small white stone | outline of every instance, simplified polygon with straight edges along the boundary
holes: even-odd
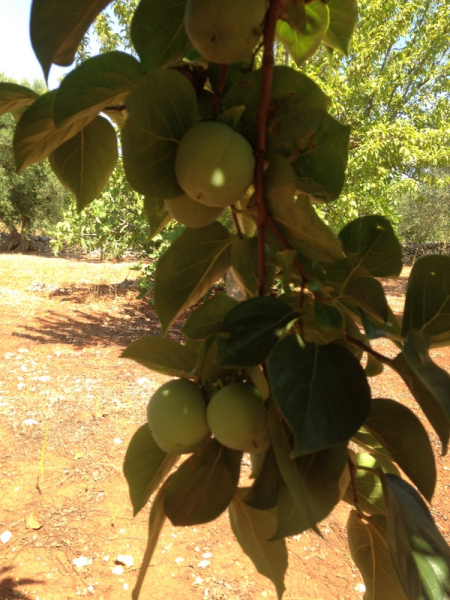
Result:
[[[23,421],[23,425],[30,426],[38,425],[39,424],[36,420],[29,418],[31,419],[26,419]]]
[[[124,583],[123,586],[123,588],[126,592],[129,588],[129,584],[128,583]]]
[[[118,445],[122,443],[122,440],[119,438],[114,438],[114,443]]]
[[[204,569],[208,567],[210,564],[211,563],[207,560],[202,560],[204,561],[200,561],[197,566],[198,566],[198,568]]]
[[[72,560],[73,563],[76,567],[81,569],[82,568],[87,566],[88,564],[88,560],[86,557],[82,556],[79,557]]]
[[[103,561],[108,562],[109,562],[110,558],[110,557],[111,556],[107,555],[103,557]]]
[[[138,385],[144,385],[148,383],[149,383],[149,381],[147,377],[142,377],[137,380]]]
[[[176,563],[179,564],[185,561],[184,560],[182,557],[177,557],[175,560]]]
[[[9,531],[4,531],[0,536],[0,541],[4,544],[8,543],[10,540],[12,536],[12,533]]]
[[[353,588],[358,592],[363,593],[366,591],[366,586],[364,584],[360,583]]]
[[[118,555],[115,560],[115,564],[126,566],[124,567],[129,568],[134,565],[132,564],[134,563],[133,558],[131,555]]]
[[[46,382],[50,381],[51,377],[47,375],[39,377],[36,379],[41,382]]]
[[[123,566],[115,566],[117,567],[113,567],[111,571],[112,571],[113,574],[117,575],[121,575],[124,573],[124,569]]]
[[[203,579],[202,578],[198,576],[193,583],[193,585],[201,585],[203,583]]]
[[[202,556],[202,558],[207,559],[211,558],[212,557],[212,553],[210,552],[205,552]]]

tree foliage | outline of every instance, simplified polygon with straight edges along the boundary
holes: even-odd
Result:
[[[186,380],[206,400],[202,409],[210,430],[216,430],[209,409],[216,394],[225,397],[244,386],[258,406],[258,427],[271,435],[262,448],[239,431],[246,447],[235,444],[241,420],[234,427],[229,413],[224,445],[211,433],[174,472],[170,470],[179,456],[163,452],[152,437],[152,422],[139,428],[129,445],[124,466],[134,512],[138,513],[161,484],[150,511],[148,545],[133,596],[137,598],[166,516],[173,524],[188,526],[214,519],[228,508],[231,526],[241,547],[282,596],[287,562],[285,538],[310,529],[320,533],[320,523],[342,499],[354,507],[347,526],[351,550],[371,598],[441,599],[450,592],[450,550],[433,521],[428,506],[436,485],[435,461],[428,437],[415,413],[387,398],[372,398],[368,379],[389,365],[406,384],[436,432],[446,454],[450,435],[450,375],[431,360],[429,349],[450,344],[450,256],[432,256],[416,261],[409,279],[402,325],[392,312],[378,277],[397,277],[402,269],[402,250],[387,217],[369,213],[346,222],[335,236],[315,207],[333,207],[344,190],[349,148],[360,133],[334,117],[332,99],[300,68],[324,46],[343,53],[348,68],[360,64],[348,51],[358,9],[354,0],[311,1],[269,0],[262,22],[259,9],[245,19],[251,30],[238,32],[247,40],[262,30],[253,50],[242,63],[217,65],[207,61],[192,44],[184,27],[184,8],[192,1],[208,4],[206,30],[214,16],[215,0],[189,0],[174,5],[158,0],[141,0],[131,22],[130,35],[138,58],[114,50],[81,63],[58,89],[35,98],[5,82],[0,89],[7,111],[29,105],[19,119],[13,143],[17,166],[23,168],[49,156],[60,178],[74,191],[79,211],[95,200],[99,184],[110,179],[118,146],[114,132],[120,132],[125,175],[132,188],[143,194],[151,235],[157,235],[171,220],[165,202],[191,194],[193,204],[222,207],[228,191],[231,219],[183,229],[159,259],[155,272],[154,304],[163,334],[135,340],[122,355],[156,372]],[[31,41],[44,69],[75,56],[82,36],[106,2],[78,0],[79,19],[71,24],[73,2],[61,2],[56,12],[48,0],[33,0]],[[395,53],[399,40],[410,41],[401,17],[403,4],[378,16],[376,38],[385,57]],[[253,180],[238,198],[230,165],[236,165],[236,153],[250,144],[254,154]],[[200,136],[187,157],[180,150],[188,134],[204,121],[218,121],[228,134],[222,138]],[[225,273],[231,273],[243,296],[240,300],[217,294],[196,305]],[[243,449],[251,449],[254,480],[249,488],[238,484]],[[184,345],[164,337],[174,321],[195,305],[183,328]],[[361,113],[363,98],[343,120],[359,119],[368,132],[377,108],[371,108],[369,94],[366,117]],[[280,41],[298,68],[274,63],[274,40]],[[233,22],[207,39],[228,48],[234,32]],[[388,339],[395,357],[391,359],[371,347],[376,338]],[[399,94],[408,93],[391,82],[389,105],[395,114]],[[384,46],[393,22],[403,35],[387,50]],[[250,5],[237,0],[223,0],[236,17]],[[390,128],[391,145],[404,148],[397,121]],[[412,10],[420,21],[422,8],[405,4],[405,18]],[[411,64],[418,90],[428,85]],[[375,61],[373,39],[366,36],[369,60]],[[371,186],[370,171],[361,173],[361,185]],[[226,140],[245,138],[236,151]],[[154,35],[151,45],[142,43],[144,31]],[[253,163],[246,154],[238,173]],[[115,119],[116,131],[99,112]],[[404,113],[401,119],[412,123],[415,116]],[[177,409],[189,410],[177,396]],[[351,441],[360,450],[348,451]],[[47,38],[32,33],[46,30]],[[407,475],[419,491],[401,476]]]

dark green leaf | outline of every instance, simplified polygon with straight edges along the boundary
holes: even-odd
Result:
[[[159,448],[151,435],[149,427],[146,423],[138,429],[133,436],[127,449],[123,466],[123,471],[129,487],[129,493],[133,509],[134,517],[145,506],[153,493],[159,486],[179,458],[177,455],[169,455]]]
[[[358,500],[358,508],[366,513],[370,515],[379,514],[385,514],[385,503],[382,483],[379,475],[374,472],[379,470],[385,473],[392,473],[399,476],[400,474],[396,466],[388,459],[380,455],[376,456],[365,453],[358,453],[353,460],[356,468],[355,478]],[[349,504],[354,506],[354,491],[351,485],[349,485],[342,499]]]
[[[365,372],[367,377],[375,377],[379,375],[383,372],[384,368],[384,364],[382,363],[370,353],[367,353],[367,363],[365,368]]]
[[[432,346],[447,345],[450,341],[450,256],[431,256],[423,257],[416,261],[411,271],[408,283],[402,327],[402,335],[406,336],[411,329],[418,329],[429,335]]]
[[[164,334],[176,317],[197,300],[215,283],[222,277],[230,265],[230,246],[234,242],[225,227],[217,222],[206,227],[197,229],[186,228],[159,260],[156,268],[154,288],[154,303]]]
[[[341,312],[334,305],[325,304],[322,302],[314,301],[314,311],[317,322],[321,327],[326,328],[341,328],[343,325],[343,316]]]
[[[302,348],[294,335],[280,340],[269,356],[268,367],[271,386],[275,400],[283,416],[294,434],[295,444],[292,453],[293,457],[313,453],[348,441],[364,422],[368,415],[370,404],[370,389],[363,369],[355,357],[342,346],[307,344]]]
[[[50,156],[50,163],[59,180],[75,195],[78,213],[99,196],[115,167],[118,157],[117,138],[113,126],[104,118],[99,116],[73,137],[57,148]]]
[[[133,45],[140,58],[142,63],[147,70],[160,67],[167,67],[182,59],[192,46],[187,36],[184,26],[185,0],[141,0],[136,9],[132,20],[130,32]]]
[[[383,287],[380,282],[376,279],[368,277],[358,277],[350,280],[341,292],[341,297],[351,302],[351,303],[376,319],[386,322],[389,316],[389,309]]]
[[[149,517],[149,526],[147,543],[145,552],[141,566],[139,570],[139,574],[134,588],[132,592],[132,600],[138,600],[143,583],[160,535],[162,529],[166,518],[166,516],[163,503],[166,485],[164,484],[160,489],[153,502]]]
[[[123,105],[129,92],[133,90],[140,79],[145,75],[145,71],[135,58],[123,52],[113,51],[90,58],[68,74],[63,80],[56,94],[53,110],[56,127],[62,127],[70,124],[82,118],[89,118],[94,119],[103,109],[117,105]]]
[[[286,329],[287,326],[300,315],[281,299],[272,297],[258,297],[242,302],[227,314],[222,325],[221,332],[229,336],[217,338],[218,350],[217,362],[222,365],[246,367],[255,366],[263,362]]]
[[[376,458],[386,459],[392,462],[392,457],[385,447],[382,446],[376,438],[363,427],[356,432],[352,438],[352,441],[365,450],[371,454]]]
[[[218,443],[215,439],[211,439],[186,460],[169,479],[164,500],[165,511],[173,525],[182,525],[186,526],[204,523],[214,520],[225,510],[232,500],[236,492],[239,478],[242,453],[227,448]]]
[[[297,65],[299,66],[308,58],[314,54],[321,42],[328,28],[330,17],[328,6],[320,0],[314,0],[303,6],[306,14],[306,25],[301,32],[291,26],[288,22],[281,20],[277,21],[276,33],[276,37],[285,47]]]
[[[307,258],[323,262],[335,262],[343,256],[341,243],[328,226],[320,219],[306,194],[301,194],[296,198],[297,181],[295,173],[291,165],[280,155],[276,155],[272,160],[265,176],[265,189],[268,206],[270,213],[283,233],[289,235],[288,239],[295,250]]]
[[[327,113],[323,113],[313,132],[308,138],[306,147],[299,147],[298,159],[292,164],[297,176],[297,185],[299,190],[304,192],[323,202],[330,202],[338,198],[343,188],[348,159],[348,151],[350,131],[350,126],[342,124]]]
[[[273,448],[270,446],[264,456],[264,460],[261,469],[252,486],[248,491],[244,499],[245,503],[254,508],[260,510],[269,510],[276,507],[280,485],[282,480]],[[257,457],[264,453],[258,453],[253,456]]]
[[[347,524],[349,546],[351,555],[363,578],[366,589],[364,600],[408,600],[404,593],[396,574],[390,557],[386,533],[386,519],[380,515],[374,515],[363,520],[356,511],[351,511]]]
[[[408,408],[397,402],[386,399],[373,399],[369,414],[364,426],[389,452],[393,458],[417,487],[427,500],[431,501],[434,492],[436,481],[436,469],[434,455],[426,430],[414,414]]]
[[[205,340],[209,335],[218,334],[221,330],[221,326],[224,319],[229,312],[238,305],[237,301],[231,297],[224,294],[216,294],[193,312],[182,327],[181,332],[188,338],[192,340],[199,341]]]
[[[109,4],[112,0],[73,0],[64,2],[51,0],[33,0],[31,12],[30,29],[31,42],[35,53],[42,67],[46,80],[52,63],[62,66],[68,66],[73,62],[75,55],[84,35],[99,13]]]
[[[354,269],[361,267],[375,277],[381,277],[398,276],[402,270],[403,258],[402,249],[388,220],[378,215],[372,215],[358,218],[346,225],[339,234],[344,250],[352,264]]]
[[[256,510],[244,503],[245,497],[237,494],[232,501],[229,508],[230,523],[234,534],[243,551],[247,554],[254,564],[258,572],[271,580],[275,587],[280,600],[285,590],[284,576],[287,569],[288,557],[286,545],[284,540],[268,541],[275,530],[277,520],[275,511]]]
[[[10,112],[16,111],[33,103],[39,96],[37,93],[24,86],[15,83],[5,82],[0,82],[0,115]]]
[[[190,82],[179,72],[167,69],[156,69],[141,79],[127,98],[129,116],[122,130],[123,156],[126,175],[130,185],[140,193],[163,200],[181,196],[184,192],[178,185],[175,175],[175,155],[181,138],[197,121],[197,103],[194,89]]]
[[[146,196],[144,199],[144,210],[150,227],[148,239],[151,240],[163,230],[168,223],[173,219],[163,204],[157,199]]]
[[[304,75],[292,69],[282,66],[275,66],[273,74],[273,85],[269,112],[267,146],[268,158],[276,154],[281,154],[287,158],[292,158],[297,155],[299,151],[308,148],[311,135],[320,127],[326,108],[330,105],[330,100],[313,81]],[[262,74],[261,69],[239,77],[225,97],[223,103],[224,109],[245,105],[246,110],[242,118],[242,132],[256,148],[256,134],[255,123],[260,99]]]
[[[306,14],[305,5],[302,0],[293,0],[293,1],[281,4],[281,10],[280,17],[290,25],[293,30],[300,32],[304,32],[306,28]]]
[[[384,486],[387,508],[387,538],[392,562],[407,597],[411,600],[441,600],[450,596],[450,549],[438,530],[424,501],[411,485],[395,475],[387,474],[384,478]]]
[[[258,259],[258,240],[255,236],[254,238],[245,238],[236,240],[231,249],[231,272],[240,289],[247,297],[251,297],[257,295],[259,282]]]
[[[14,136],[13,145],[17,170],[21,171],[27,167],[46,158],[59,146],[74,136],[90,122],[90,118],[81,119],[69,126],[57,130],[53,120],[53,103],[56,92],[52,91],[42,95],[28,108],[19,120]]]
[[[330,13],[330,22],[328,30],[323,38],[323,42],[328,46],[341,52],[348,56],[350,42],[356,23],[358,15],[358,5],[356,0],[330,0],[328,6]]]
[[[133,341],[122,353],[120,358],[129,358],[141,364],[145,367],[162,374],[172,376],[185,377],[191,375],[195,369],[196,357],[194,353],[184,346],[173,340],[166,338],[154,336],[146,336]]]

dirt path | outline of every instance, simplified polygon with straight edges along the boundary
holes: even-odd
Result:
[[[121,350],[137,337],[159,331],[156,316],[123,281],[136,276],[128,264],[104,264],[44,257],[0,255],[0,317],[1,321],[0,382],[0,426],[2,452],[0,456],[0,534],[8,530],[13,535],[7,543],[0,543],[0,599],[60,600],[85,596],[108,600],[129,599],[145,546],[148,508],[133,519],[126,483],[121,472],[125,449],[132,434],[145,420],[145,410],[150,395],[165,379],[131,362],[118,359]],[[271,584],[257,573],[238,547],[225,515],[213,523],[192,529],[165,526],[141,596],[155,600],[257,600],[276,597]],[[286,600],[355,600],[363,597],[362,581],[350,558],[346,540],[347,507],[341,504],[321,525],[323,539],[307,532],[288,541],[290,567],[286,581]],[[449,540],[450,501],[448,497],[450,459],[438,457],[439,483],[432,511],[442,532]],[[414,402],[393,373],[388,371],[373,382],[374,396],[400,399],[419,414]],[[402,312],[405,277],[385,284],[393,311]],[[119,555],[132,555],[134,564],[118,574],[114,560]],[[434,351],[437,362],[450,371],[449,349]],[[438,441],[432,435],[433,445],[439,453]]]

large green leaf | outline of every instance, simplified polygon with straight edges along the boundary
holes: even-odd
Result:
[[[108,6],[111,0],[72,0],[68,1],[40,0],[33,0],[31,12],[30,29],[31,42],[35,53],[42,67],[46,80],[52,63],[62,66],[69,66],[73,61],[77,50],[84,35],[99,13]]]
[[[381,277],[398,276],[402,269],[403,259],[402,249],[390,223],[386,218],[377,215],[360,217],[349,223],[340,231],[339,235],[345,251],[354,268],[363,268],[375,277]]]
[[[175,175],[175,155],[181,138],[197,121],[197,103],[194,89],[190,82],[179,72],[167,69],[156,69],[142,78],[127,98],[127,106],[130,114],[122,130],[123,156],[126,175],[130,185],[140,193],[163,200],[181,196],[184,192],[178,185]]]
[[[342,346],[307,344],[302,347],[295,336],[290,335],[281,340],[271,352],[268,362],[269,379],[275,400],[284,418],[293,432],[295,440],[292,456],[296,457],[315,452],[347,442],[364,422],[368,415],[371,397],[370,390],[364,371],[356,358]]]
[[[401,475],[395,464],[391,460],[382,456],[365,453],[358,453],[353,460],[356,468],[354,480],[355,480],[357,496],[358,500],[357,507],[368,515],[385,514],[385,505],[382,482],[377,472],[392,473],[396,475]],[[353,487],[349,485],[343,497],[344,501],[353,506],[356,506]]]
[[[159,486],[179,458],[178,455],[169,455],[159,448],[152,436],[147,423],[138,429],[133,436],[127,449],[123,466],[124,475],[127,481],[129,488],[129,493],[133,509],[134,517],[144,507],[153,493]]]
[[[141,364],[145,367],[162,374],[171,376],[184,377],[191,375],[195,369],[196,359],[195,353],[177,342],[171,339],[154,336],[146,336],[133,341],[122,353],[120,358],[129,358]]]
[[[350,280],[341,292],[340,297],[348,301],[353,305],[363,310],[364,312],[378,320],[386,322],[389,316],[389,309],[383,287],[380,282],[376,279],[368,277],[358,277]]]
[[[349,546],[351,555],[363,578],[366,589],[363,600],[408,600],[404,593],[396,574],[390,556],[386,534],[386,519],[381,514],[362,519],[356,511],[351,511],[347,524]]]
[[[259,277],[258,260],[258,237],[249,238],[245,238],[236,240],[231,249],[231,265],[230,269],[233,277],[239,288],[247,298],[256,296],[258,292]]]
[[[27,109],[18,122],[13,141],[13,146],[17,171],[21,171],[27,167],[46,158],[59,146],[71,138],[84,128],[92,120],[89,118],[81,119],[76,122],[58,130],[53,122],[53,103],[56,91],[52,91],[42,95]]]
[[[422,424],[408,408],[397,402],[387,399],[372,399],[369,415],[365,422],[364,426],[389,452],[393,458],[417,487],[427,500],[431,501],[436,483],[436,469],[433,450],[425,429]]]
[[[168,223],[173,219],[165,207],[164,203],[157,199],[146,196],[144,199],[144,210],[149,226],[149,230],[148,239],[151,240],[163,230]]]
[[[448,410],[449,397],[445,393],[445,387],[441,388],[438,381],[434,384],[432,376],[434,369],[440,369],[435,365],[430,369],[426,369],[423,374],[427,376],[427,386],[415,371],[408,363],[404,353],[400,353],[389,365],[399,374],[406,384],[423,411],[439,437],[442,445],[442,453],[446,455],[450,433],[450,414]],[[446,378],[438,370],[440,378]]]
[[[232,530],[243,551],[247,554],[254,564],[258,572],[271,580],[277,591],[278,598],[281,599],[285,589],[284,578],[288,563],[288,557],[286,545],[284,540],[268,541],[275,531],[277,521],[276,510],[257,510],[245,504],[245,491],[235,495],[229,507],[229,516]]]
[[[307,77],[299,72],[284,66],[275,66],[273,73],[273,82],[267,132],[267,157],[271,157],[275,154],[280,154],[291,159],[301,151],[309,147],[309,140],[321,125],[326,109],[330,105],[330,101],[317,84]],[[241,120],[242,131],[255,148],[257,134],[255,124],[261,93],[262,71],[257,70],[240,77],[225,96],[223,103],[224,109],[245,105],[246,109]]]
[[[257,458],[263,456],[263,462],[254,482],[247,492],[244,500],[247,505],[259,510],[269,510],[276,507],[278,499],[279,490],[282,483],[282,479],[273,447],[271,445],[265,453],[259,453],[252,455]]]
[[[167,67],[182,59],[192,46],[187,36],[184,26],[184,17],[186,0],[141,0],[137,7],[132,20],[130,32],[133,45],[140,58],[142,63],[147,70],[159,67]]]
[[[297,176],[297,185],[300,191],[306,192],[322,202],[330,202],[338,198],[343,188],[348,159],[348,151],[350,132],[350,126],[342,124],[327,113],[324,113],[314,132],[309,136],[307,146],[299,149],[298,158],[292,163]]]
[[[65,126],[81,118],[91,117],[93,119],[104,109],[111,106],[124,104],[126,98],[129,92],[133,90],[140,79],[145,75],[145,71],[135,58],[123,52],[113,51],[89,59],[68,74],[63,80],[56,94],[53,109],[55,123],[57,127]]]
[[[206,227],[197,229],[185,229],[182,233],[161,257],[158,262],[155,274],[154,291],[154,305],[162,327],[165,333],[173,320],[192,304],[198,300],[215,283],[222,277],[230,265],[230,246],[234,242],[225,227],[217,222]]]
[[[430,336],[431,346],[446,345],[450,342],[450,256],[437,256],[429,255],[416,261],[411,271],[408,283],[402,327],[402,335],[406,336],[411,329],[419,329]]]
[[[195,310],[188,318],[181,330],[184,335],[188,338],[195,341],[203,341],[209,336],[220,332],[223,320],[230,311],[237,306],[238,302],[231,297],[225,294],[216,294]]]
[[[328,46],[341,52],[348,56],[350,42],[356,23],[358,15],[358,7],[357,0],[330,0],[328,6],[330,13],[330,21],[328,30],[323,38],[323,42]]]
[[[450,549],[436,526],[430,513],[424,501],[411,485],[395,475],[388,474],[383,477],[387,509],[387,537],[391,558],[398,577],[408,599],[413,600],[441,600],[450,597]]]
[[[0,115],[10,112],[16,111],[33,103],[39,96],[37,93],[24,86],[15,83],[5,82],[0,82]]]
[[[165,511],[172,524],[186,526],[204,523],[214,520],[225,510],[232,500],[236,492],[239,478],[242,453],[225,447],[218,443],[215,439],[211,439],[186,460],[169,479],[164,500]]]
[[[288,22],[281,20],[277,21],[276,33],[276,37],[285,47],[297,65],[299,66],[308,58],[314,54],[321,42],[329,26],[330,19],[329,7],[320,0],[314,0],[304,5],[306,16],[306,23],[303,31],[299,31],[292,27]]]
[[[288,239],[293,247],[304,256],[315,261],[328,262],[334,262],[342,258],[343,254],[341,243],[330,228],[320,219],[311,203],[308,195],[302,194],[296,197],[297,184],[296,175],[291,165],[280,154],[273,157],[265,176],[265,189],[268,208],[270,213],[283,233],[288,236]]]
[[[118,159],[117,137],[113,126],[105,118],[98,116],[78,133],[56,149],[49,157],[52,168],[60,181],[74,194],[79,212],[99,196],[113,171]]]
[[[217,361],[219,365],[247,367],[256,366],[264,361],[281,336],[285,331],[287,326],[300,316],[298,312],[294,311],[289,305],[279,298],[271,297],[256,297],[240,303],[228,313],[223,322],[220,333],[225,334],[217,339],[218,349]]]

